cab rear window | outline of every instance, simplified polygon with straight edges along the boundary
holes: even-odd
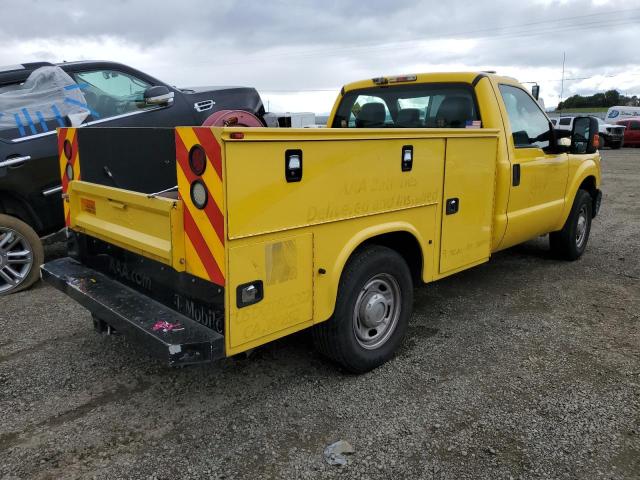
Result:
[[[334,128],[480,128],[480,118],[472,88],[464,84],[415,84],[371,88],[347,92],[340,103],[332,125]]]

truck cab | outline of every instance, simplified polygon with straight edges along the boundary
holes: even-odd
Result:
[[[570,138],[557,138],[551,122],[534,98],[515,79],[479,72],[383,76],[343,86],[324,129],[287,129],[231,127],[180,127],[173,129],[60,129],[58,145],[69,239],[69,257],[44,264],[42,277],[91,310],[98,331],[117,330],[136,338],[171,365],[201,363],[236,354],[309,327],[319,350],[351,372],[365,372],[389,360],[402,342],[410,317],[414,285],[436,281],[488,261],[492,253],[547,233],[554,252],[568,260],[576,260],[585,252],[591,225],[601,202],[597,123],[586,116],[575,120]],[[114,188],[100,173],[106,166],[123,181]],[[152,175],[137,175],[151,158],[157,163]]]

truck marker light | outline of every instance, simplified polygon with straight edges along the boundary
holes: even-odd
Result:
[[[242,132],[233,132],[230,134],[230,138],[233,139],[243,139],[244,137],[244,133]]]
[[[594,136],[593,145],[595,148],[600,148],[600,137],[598,133],[597,132]]]
[[[396,83],[405,82],[416,81],[418,76],[414,75],[402,75],[404,76],[400,76],[388,77],[388,83]]]
[[[73,166],[72,167],[71,163],[67,163],[65,170],[67,178],[70,181],[72,181],[74,177],[74,173]]]
[[[202,146],[195,144],[191,149],[189,153],[189,165],[193,173],[197,176],[201,176],[204,172],[206,168],[206,154]]]
[[[203,182],[199,180],[195,180],[191,185],[190,193],[191,199],[194,205],[199,209],[203,209],[206,207],[208,199],[208,193],[206,188]]]
[[[377,85],[383,85],[388,83],[388,79],[384,77],[377,77],[372,79],[373,83]]]
[[[72,154],[73,154],[72,145],[70,141],[69,140],[65,140],[63,146],[63,148],[64,154],[67,160],[71,160]]]

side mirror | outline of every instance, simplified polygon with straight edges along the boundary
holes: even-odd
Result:
[[[581,116],[574,119],[571,135],[571,153],[578,154],[586,154],[595,153],[600,146],[600,140],[598,132],[598,121],[592,117]]]
[[[168,87],[164,86],[151,86],[145,90],[144,95],[144,103],[149,106],[164,105],[169,105],[173,103],[174,97],[174,93]]]
[[[532,88],[532,96],[535,98],[533,99],[539,100],[540,86],[538,85],[533,85]]]

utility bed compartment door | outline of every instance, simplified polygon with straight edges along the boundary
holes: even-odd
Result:
[[[289,330],[302,328],[304,323],[311,324],[313,316],[313,245],[311,233],[293,235],[283,235],[276,240],[261,242],[247,242],[229,249],[228,303],[229,323],[227,330],[229,351],[232,355],[234,350],[241,351],[252,347],[255,342],[261,343],[287,334]],[[262,282],[263,298],[256,303],[242,307],[238,301],[242,286]]]
[[[490,256],[497,147],[497,138],[466,138],[454,139],[448,138],[446,148],[445,173],[442,206],[442,217],[439,274],[444,274],[484,260],[488,260]]]

